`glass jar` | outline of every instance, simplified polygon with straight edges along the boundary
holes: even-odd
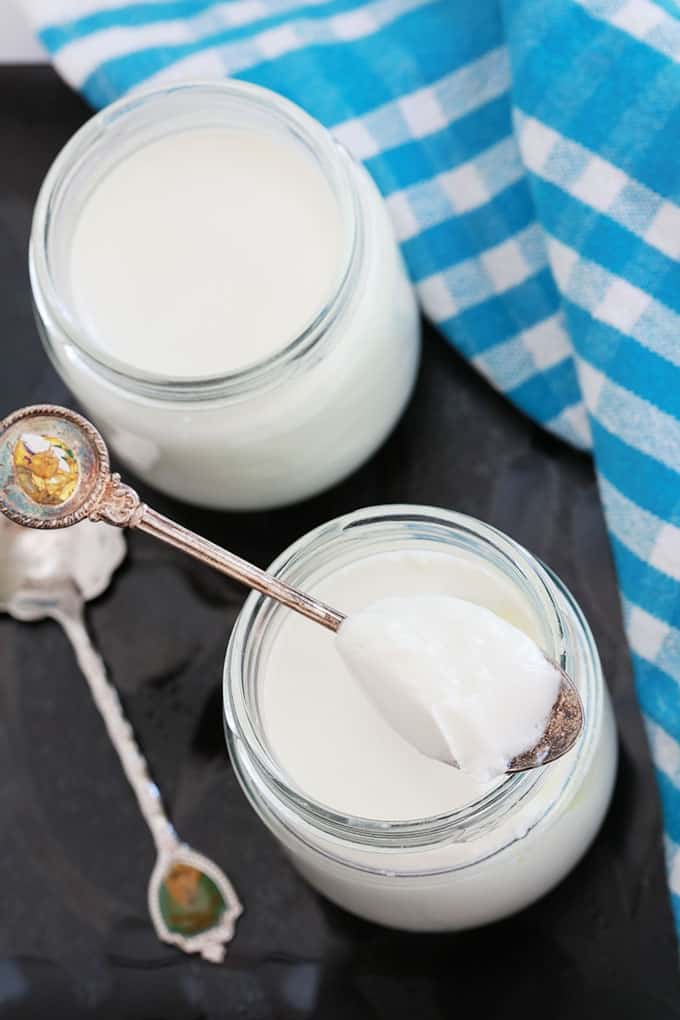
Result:
[[[99,427],[121,460],[140,476],[164,492],[200,505],[229,509],[254,509],[286,504],[310,496],[348,475],[372,454],[393,428],[410,396],[417,369],[421,339],[416,304],[381,196],[363,167],[353,163],[322,126],[296,106],[266,89],[235,81],[175,85],[123,98],[89,120],[64,147],[47,174],[36,204],[30,246],[29,267],[37,321],[47,352],[61,377]],[[79,318],[70,291],[68,258],[74,230],[85,201],[112,167],[134,151],[171,132],[232,127],[270,133],[302,148],[321,170],[337,200],[344,230],[341,278],[316,317],[298,337],[283,338],[285,345],[268,359],[220,377],[183,379],[140,371],[102,350]]]
[[[225,666],[224,699],[227,740],[235,771],[250,803],[287,852],[294,865],[313,886],[337,904],[369,920],[404,929],[429,931],[462,929],[497,920],[530,904],[561,880],[585,852],[602,821],[612,793],[617,759],[617,745],[612,712],[592,634],[577,604],[560,580],[518,544],[489,526],[458,513],[418,506],[383,506],[354,512],[317,528],[286,550],[270,568],[276,575],[313,592],[319,582],[350,563],[381,552],[430,551],[474,558],[507,580],[526,606],[546,654],[564,667],[578,685],[585,708],[585,727],[576,747],[561,760],[545,768],[505,777],[479,800],[447,814],[396,822],[347,816],[307,796],[291,782],[269,751],[258,705],[258,689],[269,650],[287,610],[255,593],[248,597],[230,640]]]

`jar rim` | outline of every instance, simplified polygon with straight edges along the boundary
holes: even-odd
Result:
[[[542,786],[550,767],[507,776],[478,800],[451,811],[431,817],[397,821],[366,818],[338,812],[295,789],[260,738],[247,702],[243,682],[254,640],[254,630],[259,618],[269,611],[271,620],[277,610],[266,597],[254,592],[248,596],[232,632],[226,654],[223,684],[225,728],[230,749],[240,742],[247,751],[247,760],[260,782],[288,809],[329,835],[351,843],[392,848],[427,846],[451,840],[467,841],[510,813]],[[556,580],[584,628],[586,623],[568,591],[524,547],[496,529],[465,514],[429,506],[394,504],[366,508],[338,517],[308,532],[279,555],[269,569],[277,576],[290,580],[291,570],[325,546],[356,529],[394,525],[412,525],[422,535],[427,527],[435,527],[442,534],[470,536],[505,559],[532,596],[551,646],[543,650],[568,671],[573,655],[563,614],[554,595]],[[599,693],[588,670],[582,694],[586,710],[584,731],[579,744],[589,742],[601,712]],[[572,777],[580,757],[577,747],[565,784]],[[592,638],[590,652],[598,662]],[[260,640],[270,620],[263,621]]]
[[[267,88],[239,80],[203,80],[199,79],[137,89],[96,113],[81,126],[57,154],[43,182],[34,208],[29,249],[29,268],[34,301],[42,320],[51,326],[42,336],[49,348],[51,331],[71,344],[88,366],[116,386],[159,401],[205,401],[238,398],[278,383],[330,335],[330,327],[342,311],[359,273],[363,247],[363,233],[357,195],[350,173],[351,159],[326,128],[294,103]],[[147,103],[162,109],[164,102],[189,95],[196,100],[198,110],[208,95],[232,101],[236,106],[271,116],[311,153],[335,195],[346,239],[341,268],[333,290],[310,322],[288,343],[265,358],[230,372],[198,377],[167,376],[138,369],[93,344],[69,310],[54,279],[49,256],[50,235],[60,224],[54,201],[91,156],[93,148],[108,133]],[[173,110],[163,110],[170,131]]]

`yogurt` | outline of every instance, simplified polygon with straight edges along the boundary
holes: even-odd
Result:
[[[230,641],[225,673],[225,705],[228,741],[235,771],[251,803],[302,874],[331,900],[372,921],[413,930],[455,930],[494,921],[527,905],[560,881],[585,851],[601,823],[611,795],[616,763],[616,742],[611,710],[591,634],[569,592],[527,553],[508,538],[470,518],[433,508],[378,507],[348,515],[318,529],[287,550],[271,568],[283,578],[309,591],[351,617],[386,598],[464,599],[518,630],[570,674],[584,702],[585,724],[574,749],[547,767],[512,776],[471,775],[425,755],[395,731],[342,658],[331,633],[255,594],[249,597]]]
[[[362,639],[375,611],[393,599],[403,603],[461,600],[467,594],[467,604],[487,609],[493,617],[522,634],[536,648],[537,629],[515,591],[501,578],[462,557],[453,564],[450,555],[406,550],[367,557],[334,573],[315,589],[314,595],[348,615],[335,640],[318,625],[289,612],[269,653],[260,696],[263,726],[272,751],[299,790],[335,810],[363,817],[403,821],[442,814],[478,799],[495,786],[505,769],[476,768],[464,773],[437,759],[445,755],[446,741],[441,748],[442,755],[424,756],[413,740],[407,741],[392,724],[396,706],[387,707],[389,695],[370,696],[379,684],[365,679],[365,643],[358,656],[350,650],[351,669],[346,660],[347,645],[354,636],[353,620]],[[388,660],[389,683],[401,664],[410,672],[402,647],[388,641],[382,646],[383,668]],[[415,639],[417,659],[421,659],[423,632]],[[370,659],[373,664],[378,651],[372,643]],[[430,690],[427,708],[437,695]],[[548,711],[555,698],[550,693]],[[340,637],[349,624],[344,640]]]
[[[201,130],[174,132],[137,149],[112,168],[87,198],[75,225],[70,253],[69,288],[76,313],[94,343],[114,358],[138,370],[184,379],[223,375],[264,360],[292,342],[314,320],[337,287],[343,267],[343,231],[338,203],[326,178],[299,146],[277,137],[246,130]]]
[[[528,635],[484,607],[467,600],[443,595],[409,595],[387,597],[345,618],[335,639],[338,652],[373,704],[398,734],[428,757],[458,767],[483,782],[501,777],[515,757],[535,747],[545,732],[560,686],[560,675]],[[422,569],[439,570],[436,560]],[[405,563],[404,572],[407,577],[410,569]]]
[[[38,324],[49,355],[68,386],[128,467],[162,491],[204,506],[231,509],[255,509],[285,504],[310,496],[343,478],[369,457],[393,429],[412,391],[419,359],[420,339],[417,307],[382,199],[364,169],[351,161],[321,125],[278,95],[243,82],[226,81],[172,86],[120,100],[86,123],[59,154],[41,189],[34,216],[29,263]]]

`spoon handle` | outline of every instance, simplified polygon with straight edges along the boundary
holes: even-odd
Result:
[[[133,526],[181,550],[249,587],[254,589],[333,631],[337,631],[344,618],[343,614],[314,598],[298,590],[238,556],[201,537],[145,505]]]
[[[143,816],[153,837],[158,852],[170,853],[180,844],[176,833],[166,814],[159,789],[151,777],[144,757],[138,747],[131,727],[126,718],[117,692],[108,679],[103,660],[92,644],[81,616],[79,612],[55,607],[50,613],[64,630],[73,648],[79,666],[86,679],[94,701],[101,715],[112,743],[117,753],[126,776],[134,792]]]
[[[108,679],[103,661],[90,639],[75,592],[74,597],[49,608],[49,615],[61,625],[72,645],[79,666],[88,683],[91,693],[156,846],[157,858],[148,886],[148,906],[156,932],[161,941],[176,945],[188,953],[199,952],[205,959],[218,963],[224,958],[225,944],[233,938],[235,924],[243,908],[229,879],[215,863],[179,839],[165,811],[160,791],[150,775],[146,761],[138,746],[131,726],[126,718],[117,692]],[[192,904],[173,901],[172,916],[176,920],[179,912],[184,921],[179,929],[171,927],[166,912],[170,879],[178,870],[193,877],[194,883],[202,883],[213,890],[209,900],[202,903],[202,910],[197,913]]]
[[[117,473],[109,476],[98,502],[89,515],[91,520],[102,521],[118,527],[136,528],[180,550],[249,587],[254,589],[333,631],[337,631],[345,617],[335,609],[284,582],[240,557],[205,539],[168,518],[143,503],[135,490],[121,480]]]

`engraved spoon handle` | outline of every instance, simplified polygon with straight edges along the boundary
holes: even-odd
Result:
[[[100,713],[129,783],[134,792],[141,811],[153,838],[158,852],[170,852],[180,844],[176,833],[165,812],[160,791],[150,775],[146,761],[137,744],[130,724],[126,718],[117,692],[108,679],[103,660],[93,645],[79,610],[62,605],[51,608],[50,614],[63,628],[73,648],[80,669],[86,679],[94,701]]]
[[[235,924],[243,909],[234,888],[224,872],[211,860],[180,841],[166,814],[159,789],[151,777],[145,759],[138,746],[115,689],[108,679],[103,660],[93,645],[84,622],[79,597],[72,588],[60,598],[59,603],[45,608],[46,613],[62,626],[74,650],[78,664],[88,683],[91,693],[156,846],[157,860],[150,879],[147,896],[149,909],[157,935],[162,941],[176,945],[187,953],[199,952],[207,960],[218,963],[224,958],[226,944],[233,938]],[[190,905],[174,905],[174,911],[185,909],[184,926],[180,931],[169,926],[164,905],[170,875],[176,867],[188,870],[213,884],[214,894],[211,901],[212,916],[207,923],[203,913],[197,918]]]
[[[238,556],[197,535],[142,503],[139,514],[131,521],[131,525],[183,551],[249,587],[254,589],[333,631],[337,631],[344,618],[343,614],[322,602],[298,590]]]

